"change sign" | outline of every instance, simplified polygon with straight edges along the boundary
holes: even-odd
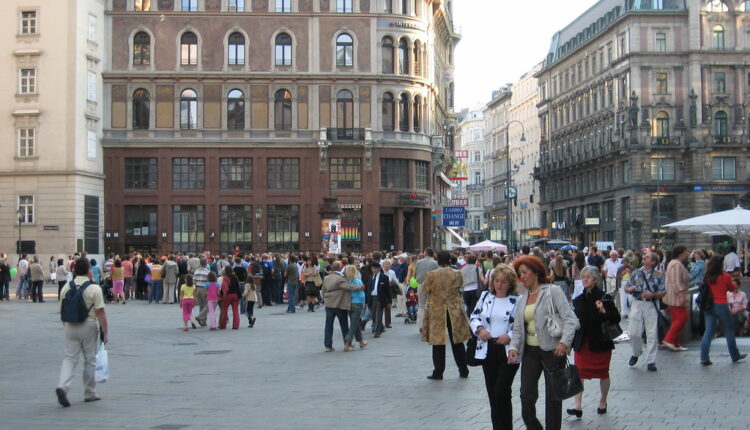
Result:
[[[462,206],[447,206],[443,208],[443,226],[448,227],[465,227],[465,214],[466,208]]]

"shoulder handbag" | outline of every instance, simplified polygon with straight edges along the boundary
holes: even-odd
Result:
[[[549,377],[549,387],[551,391],[551,398],[556,401],[561,401],[574,396],[579,393],[583,392],[583,386],[577,366],[570,364],[566,356],[565,366],[561,369],[553,371],[547,368],[543,360],[542,363]]]
[[[562,321],[560,317],[556,315],[556,313],[553,301],[552,294],[551,290],[552,286],[548,286],[548,304],[547,302],[548,317],[546,323],[546,328],[551,337],[553,338],[562,336]]]
[[[316,287],[320,287],[322,284],[322,279],[318,271],[314,276],[314,283]]]
[[[604,341],[612,341],[621,335],[622,335],[623,331],[619,323],[613,323],[609,321],[603,321],[600,326],[602,335],[601,339]],[[613,300],[607,300],[611,302]]]
[[[478,366],[483,363],[484,359],[477,359],[475,358],[478,339],[477,335],[473,334],[467,342],[466,349],[466,362],[468,366]],[[487,292],[484,292],[480,298],[479,302],[483,305],[486,298]]]
[[[655,298],[652,302],[657,314],[657,327],[658,339],[660,343],[665,336],[671,324],[670,319],[665,316],[661,311],[662,310],[656,299]],[[650,284],[647,279],[646,275],[644,273],[644,281],[649,291],[656,292],[651,289]],[[662,304],[661,300],[658,301]]]

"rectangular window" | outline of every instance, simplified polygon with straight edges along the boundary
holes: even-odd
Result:
[[[269,158],[267,162],[267,189],[299,189],[299,158]]]
[[[198,0],[181,0],[181,10],[184,11],[194,12],[197,11],[198,7]]]
[[[482,198],[481,194],[478,194],[473,197],[473,207],[482,207]]]
[[[362,185],[361,170],[361,158],[330,158],[330,178],[332,189],[361,189]]]
[[[30,34],[37,34],[37,11],[22,11],[20,15],[20,32],[25,35]]]
[[[726,76],[725,72],[714,72],[714,92],[722,94],[726,93]]]
[[[98,196],[84,195],[84,250],[88,253],[95,254],[99,254],[100,230],[100,209],[99,205],[100,199]]]
[[[652,181],[675,181],[675,160],[672,158],[651,158],[651,175]]]
[[[608,202],[603,202],[602,206],[603,216],[603,222],[607,223],[610,222],[614,222],[615,205],[615,201],[606,201]]]
[[[655,51],[658,52],[665,52],[667,51],[666,44],[666,33],[658,32],[655,36]]]
[[[125,158],[125,176],[124,181],[125,189],[157,189],[157,158]]]
[[[220,251],[229,253],[233,251],[236,246],[242,249],[249,249],[252,240],[253,226],[253,212],[250,205],[220,205]]]
[[[17,149],[18,147],[17,156],[20,157],[35,157],[35,128],[19,128],[17,136]]]
[[[481,162],[481,152],[479,151],[475,151],[474,154],[474,162]],[[479,140],[478,138],[477,140]]]
[[[151,0],[134,0],[134,10],[137,11],[150,11],[151,9]]]
[[[656,94],[667,94],[668,90],[668,73],[656,73],[656,91],[655,89]]]
[[[92,71],[87,71],[87,100],[89,101],[96,102],[97,98],[97,78],[96,73]]]
[[[231,12],[244,12],[245,10],[245,0],[229,0],[228,3],[228,11]]]
[[[19,94],[32,94],[36,93],[36,69],[21,69],[19,75]]]
[[[252,189],[252,158],[220,158],[220,185],[221,189]]]
[[[89,13],[88,20],[88,41],[92,42],[96,42],[97,40],[97,19],[96,15],[90,14]]]
[[[125,230],[125,236],[129,238],[145,236],[151,236],[155,237],[157,234],[157,206],[146,205],[142,206],[124,206]]]
[[[87,130],[87,157],[90,159],[96,159],[97,155],[97,138],[96,131],[91,130]]]
[[[421,190],[429,190],[429,163],[424,161],[415,161],[415,188]]]
[[[34,223],[34,196],[18,196],[18,208],[22,211],[21,218],[21,224],[30,224]]]
[[[276,12],[284,13],[288,13],[291,12],[291,0],[276,0]]]
[[[205,248],[204,244],[205,238],[205,214],[203,205],[173,205],[173,250],[184,254],[191,252],[202,252]]]
[[[269,205],[267,208],[267,222],[268,240],[269,244],[274,244],[276,249],[288,251],[298,249],[299,235],[299,205]]]
[[[205,189],[205,158],[192,158],[182,157],[180,158],[173,158],[172,169],[173,189],[177,190],[182,189]]]
[[[380,160],[381,166],[381,188],[397,188],[404,189],[408,188],[408,160],[402,159],[392,159],[384,158]]]
[[[337,7],[336,11],[339,13],[352,13],[352,0],[337,0]]]
[[[712,160],[712,180],[736,180],[736,157],[714,157]]]

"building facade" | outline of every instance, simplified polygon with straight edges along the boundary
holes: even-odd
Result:
[[[0,168],[0,186],[5,191],[0,198],[2,225],[0,229],[0,249],[11,254],[19,250],[17,240],[23,242],[20,251],[25,253],[61,256],[82,250],[97,255],[102,249],[103,200],[104,178],[102,167],[102,153],[99,141],[102,133],[103,101],[101,78],[104,56],[104,0],[70,0],[49,2],[6,0],[0,6],[0,25],[6,29],[3,47],[4,66],[0,70],[0,75],[6,84],[0,87],[0,99],[4,107],[0,126],[6,143],[0,151],[5,162]]]
[[[509,119],[509,112],[512,94],[510,84],[493,92],[492,98],[483,109],[483,113],[485,129],[484,137],[485,145],[485,159],[484,164],[485,172],[484,201],[485,217],[487,221],[487,235],[490,240],[509,243],[507,224],[508,218],[508,201],[505,196],[507,179],[507,164],[506,132]]]
[[[485,150],[484,135],[485,127],[483,114],[481,109],[473,109],[464,111],[459,118],[457,134],[459,139],[457,145],[461,151],[465,151],[467,167],[468,179],[459,185],[461,190],[459,197],[466,201],[466,239],[471,243],[476,243],[485,240],[485,232],[487,225],[483,201],[483,193],[485,177]]]
[[[638,248],[658,243],[668,246],[678,240],[691,246],[710,247],[711,237],[679,233],[679,237],[660,227],[666,223],[735,206],[749,190],[748,124],[746,108],[750,95],[750,67],[746,64],[750,47],[750,5],[748,1],[697,0],[629,1],[602,0],[554,36],[542,70],[538,72],[540,98],[539,113],[541,132],[540,165],[536,172],[541,182],[542,224],[551,230],[552,236],[585,245],[593,241],[612,241],[625,248]]]
[[[449,186],[438,179],[452,150],[453,112],[453,49],[459,38],[453,29],[450,4],[436,0],[385,1],[381,0],[159,0],[112,0],[109,12],[111,65],[103,77],[107,102],[104,136],[107,248],[116,251],[229,251],[236,246],[245,251],[321,250],[321,204],[328,193],[336,197],[341,207],[343,250],[412,250],[432,245],[435,238],[431,210]]]

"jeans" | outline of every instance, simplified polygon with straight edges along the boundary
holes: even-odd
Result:
[[[162,296],[163,282],[161,279],[152,281],[150,293],[148,299],[149,303],[152,303],[154,301],[158,303],[161,299]]]
[[[446,316],[447,328],[450,345],[451,344],[454,360],[459,370],[460,374],[468,375],[469,371],[466,362],[466,357],[465,346],[462,342],[457,344],[453,343],[451,319],[449,313]],[[434,369],[433,372],[433,376],[442,377],[445,367],[446,345],[432,345],[432,357]]]
[[[44,282],[43,280],[41,281],[32,281],[31,284],[32,284],[31,291],[31,295],[34,302],[44,302],[43,297],[43,286]]]
[[[705,311],[705,329],[701,344],[701,361],[708,361],[712,337],[718,320],[724,333],[730,356],[733,361],[738,359],[740,354],[737,347],[735,337],[735,332],[728,304],[714,304],[710,310]]]
[[[246,304],[246,308],[245,313],[247,317],[250,324],[252,324],[254,319],[254,307],[256,302],[254,301],[247,301]]]
[[[274,279],[273,296],[274,302],[278,304],[283,304],[284,289],[284,285],[283,278],[279,277]]]
[[[504,345],[499,345],[493,342],[489,342],[488,347],[487,356],[482,363],[486,389],[489,399],[493,430],[513,430],[512,403],[512,386],[514,378],[519,368],[519,364],[508,364]]]
[[[288,305],[287,312],[291,313],[295,313],[296,311],[296,290],[297,286],[292,284],[288,284],[287,286],[288,300]]]
[[[333,342],[333,329],[334,319],[338,318],[343,338],[348,334],[348,326],[347,311],[343,309],[325,307],[326,315],[324,334],[324,344],[325,348],[332,348]]]
[[[365,304],[352,303],[349,313],[350,324],[350,328],[348,332],[345,337],[345,343],[351,343],[353,338],[358,342],[362,342],[362,336],[359,324],[360,318]]]
[[[480,291],[476,289],[475,290],[465,291],[462,292],[463,300],[466,306],[466,315],[470,318],[473,311],[479,298],[477,294]]]
[[[0,300],[4,299],[5,298],[9,298],[9,281],[5,280],[0,280]]]
[[[27,297],[27,291],[26,289],[28,280],[21,278],[19,281],[16,293],[16,297],[19,299],[23,298],[24,299],[28,298]]]
[[[522,359],[521,376],[521,392],[522,418],[528,430],[560,430],[562,420],[562,402],[553,400],[551,396],[550,383],[548,372],[544,370],[544,366],[551,370],[563,368],[565,357],[555,357],[553,351],[545,351],[538,347],[526,345]],[[536,415],[536,402],[538,398],[538,381],[543,371],[545,375],[545,426],[543,427]]]

